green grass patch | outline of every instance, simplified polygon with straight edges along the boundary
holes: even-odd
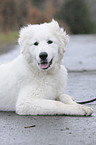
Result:
[[[19,36],[19,33],[17,32],[10,32],[8,33],[0,33],[0,47],[12,44],[17,43],[17,40]]]

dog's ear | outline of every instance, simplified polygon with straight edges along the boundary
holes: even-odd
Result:
[[[29,39],[31,35],[32,37],[32,31],[34,30],[33,25],[28,25],[22,28],[21,29],[19,32],[19,37],[18,42],[21,48],[21,52],[23,52],[23,47],[26,47],[25,42],[27,45],[27,43]]]
[[[69,41],[69,37],[66,33],[66,32],[62,27],[61,29],[58,23],[58,22],[53,19],[52,18],[51,25],[53,28],[51,28],[57,32],[59,37],[61,37],[61,39],[63,40],[65,47]]]
[[[21,48],[22,46],[22,45],[26,35],[25,36],[26,31],[25,33],[26,29],[26,27],[24,27],[20,29],[19,34],[18,42],[20,46]]]

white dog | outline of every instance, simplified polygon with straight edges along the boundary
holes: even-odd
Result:
[[[61,64],[64,53],[64,51],[65,47],[68,42],[68,36],[65,31],[61,28],[59,26],[57,22],[53,20],[52,22],[38,25],[28,25],[28,26],[21,29],[20,34],[19,42],[21,49],[21,54],[13,61],[9,63],[0,65],[0,110],[3,111],[16,111],[17,114],[22,115],[57,115],[55,114],[62,115],[90,115],[94,112],[93,111],[90,107],[85,107],[87,106],[80,105],[73,101],[71,97],[65,94],[64,95],[67,76],[67,72],[64,66],[62,65]]]

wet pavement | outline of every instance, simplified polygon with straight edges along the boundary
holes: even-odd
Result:
[[[16,112],[0,112],[0,145],[96,145],[96,102],[94,102],[87,105],[93,108],[94,112],[92,116],[90,117],[83,117],[63,116],[20,116],[16,114],[14,113]],[[67,50],[66,51],[64,62],[69,71],[68,83],[66,93],[74,97],[76,101],[83,101],[91,99],[96,98],[96,60],[95,62],[96,56],[96,42],[92,42],[95,40],[96,36],[72,36]],[[17,49],[7,54],[3,55],[0,56],[0,62],[5,62],[9,60],[10,61],[11,60],[19,54],[19,50],[16,45]],[[25,126],[29,126],[31,125],[35,125],[35,127],[25,128]],[[82,48],[84,45],[84,51]],[[81,41],[82,39],[82,43],[81,45]],[[70,52],[69,50],[70,47]],[[89,56],[89,61],[88,59]]]

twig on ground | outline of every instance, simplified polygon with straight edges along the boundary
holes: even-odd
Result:
[[[26,128],[36,127],[36,125],[32,125],[28,126],[23,127]]]

